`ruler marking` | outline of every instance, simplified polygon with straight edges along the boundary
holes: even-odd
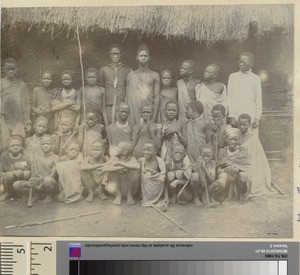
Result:
[[[8,257],[1,257],[1,261],[8,260],[12,260],[14,258]]]
[[[11,244],[13,245],[8,245],[2,244],[2,246],[3,248],[8,247],[25,247],[22,245],[15,245]]]
[[[17,261],[14,261],[6,260],[1,262],[8,263],[17,263]]]
[[[38,253],[34,252],[35,253],[31,253],[31,255],[38,255]]]
[[[52,245],[52,243],[30,243],[33,245]]]
[[[32,263],[32,265],[36,265],[40,266],[42,264],[40,263]]]

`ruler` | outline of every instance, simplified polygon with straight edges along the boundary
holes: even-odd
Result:
[[[56,274],[56,242],[26,242],[22,243],[8,242],[0,242],[0,275],[35,275],[52,274]]]

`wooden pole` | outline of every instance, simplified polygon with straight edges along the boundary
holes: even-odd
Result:
[[[82,50],[80,38],[78,22],[77,25],[77,29],[76,29],[78,45],[79,49],[79,57],[81,70],[82,86],[82,93],[83,111],[84,121],[86,121],[86,106],[85,89],[84,74],[84,70],[82,58]],[[83,156],[85,157],[87,150],[87,138],[86,127],[84,127],[84,141]]]

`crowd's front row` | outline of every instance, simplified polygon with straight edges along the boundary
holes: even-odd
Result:
[[[185,204],[192,200],[196,206],[213,206],[222,204],[226,201],[246,202],[249,196],[252,182],[261,180],[256,178],[255,166],[260,165],[262,169],[268,163],[256,132],[251,133],[251,117],[246,114],[240,115],[238,121],[239,129],[225,124],[225,108],[221,105],[214,106],[212,110],[213,123],[209,123],[201,117],[203,106],[198,100],[188,103],[185,122],[177,120],[178,104],[173,101],[168,101],[165,108],[166,121],[162,124],[152,123],[153,107],[150,103],[144,104],[141,110],[141,123],[131,127],[127,121],[130,111],[128,103],[120,103],[118,107],[118,121],[110,125],[104,130],[95,113],[89,112],[78,130],[72,131],[74,125],[67,118],[60,121],[59,131],[51,135],[47,134],[48,120],[43,115],[37,118],[34,125],[35,135],[24,140],[18,136],[12,136],[9,141],[8,149],[1,156],[0,168],[2,189],[1,202],[12,196],[30,196],[32,202],[43,199],[44,204],[50,202],[55,198],[67,204],[75,202],[85,197],[88,202],[97,197],[104,201],[108,195],[114,197],[113,204],[120,205],[123,198],[127,198],[127,204],[132,205],[141,200],[143,206],[147,206],[175,203]]]

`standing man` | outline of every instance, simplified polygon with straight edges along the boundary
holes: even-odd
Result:
[[[254,55],[250,52],[244,52],[240,55],[239,64],[239,71],[231,74],[228,81],[228,94],[229,122],[232,126],[237,124],[237,120],[240,115],[245,113],[250,115],[252,128],[256,128],[258,127],[262,112],[262,94],[261,81],[259,76],[253,73],[251,69],[254,64]]]
[[[138,69],[129,73],[127,77],[126,83],[127,101],[130,107],[129,123],[132,125],[139,124],[141,119],[141,110],[142,106],[146,103],[152,103],[154,108],[153,113],[152,121],[155,122],[157,118],[159,106],[159,98],[160,78],[158,73],[153,71],[149,69],[148,65],[150,61],[150,53],[147,45],[143,44],[139,46],[137,51],[137,55],[136,59],[139,65]]]
[[[126,97],[126,78],[131,69],[122,63],[121,58],[122,60],[123,51],[121,47],[117,44],[113,44],[110,48],[109,55],[110,53],[111,62],[110,64],[101,68],[99,74],[99,80],[100,86],[105,88],[105,107],[103,111],[103,119],[105,126],[109,125],[116,122],[116,108],[120,102],[124,102]]]
[[[194,75],[194,71],[195,63],[193,60],[185,60],[182,64],[180,69],[180,73],[181,79],[177,81],[178,91],[179,114],[179,119],[184,119],[186,118],[185,113],[186,115],[187,107],[188,103],[192,101],[196,101],[196,90],[200,86],[201,82],[199,79],[194,78],[193,73]]]

